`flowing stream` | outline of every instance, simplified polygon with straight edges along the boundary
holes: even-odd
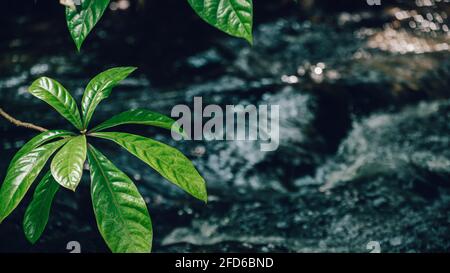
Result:
[[[203,97],[204,104],[267,104],[280,106],[280,146],[276,152],[261,152],[258,142],[232,141],[199,141],[175,142],[166,131],[138,126],[127,126],[119,129],[151,137],[176,147],[191,158],[208,183],[209,203],[205,205],[188,196],[118,146],[101,141],[94,141],[119,166],[134,179],[148,205],[154,228],[154,252],[368,252],[367,242],[380,242],[382,252],[441,252],[450,250],[450,48],[449,1],[432,1],[432,6],[421,5],[422,1],[389,1],[381,7],[367,6],[364,2],[344,1],[341,6],[323,1],[305,1],[302,7],[285,0],[276,5],[265,0],[258,4],[254,46],[227,36],[205,25],[193,16],[185,16],[188,23],[178,26],[181,14],[191,14],[189,8],[174,1],[151,1],[145,6],[110,12],[87,41],[82,54],[76,54],[65,27],[61,10],[39,1],[31,7],[27,4],[11,3],[12,15],[1,19],[0,64],[0,105],[19,118],[50,128],[68,128],[64,121],[43,103],[27,94],[27,85],[44,74],[61,82],[79,99],[89,79],[105,68],[122,65],[135,65],[140,69],[114,91],[111,97],[102,103],[95,115],[94,122],[100,122],[112,115],[133,108],[146,108],[168,114],[175,104],[193,105],[193,96]],[[38,243],[32,247],[25,239],[21,224],[28,197],[0,227],[0,252],[67,252],[66,244],[71,241],[80,241],[83,253],[108,251],[98,232],[92,211],[89,190],[89,179],[87,171],[76,194],[63,190],[58,193],[46,231]],[[34,133],[0,120],[0,177],[1,181],[13,155]],[[162,18],[173,4],[178,11]]]

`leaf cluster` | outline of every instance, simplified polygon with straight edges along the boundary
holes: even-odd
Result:
[[[253,44],[253,38],[252,32],[253,24],[253,0],[186,0],[192,8],[203,20],[209,24],[230,35],[244,39]],[[78,50],[80,50],[84,41],[103,15],[110,3],[110,0],[79,0],[80,5],[70,5],[66,7],[66,19],[69,30]]]
[[[75,132],[63,130],[49,130],[38,135],[25,144],[16,154],[9,165],[5,179],[0,189],[0,224],[18,206],[34,182],[49,162],[50,167],[36,187],[32,200],[25,213],[23,227],[27,239],[33,244],[41,237],[49,218],[51,207],[54,197],[61,188],[75,191],[79,185],[87,162],[91,180],[91,197],[98,228],[108,247],[114,252],[150,252],[153,234],[151,221],[146,204],[132,180],[102,153],[89,143],[89,138],[98,138],[114,142],[158,172],[166,179],[196,198],[206,202],[207,196],[205,182],[189,159],[176,149],[158,141],[131,133],[104,131],[117,126],[127,124],[136,124],[154,126],[170,130],[183,135],[182,130],[174,120],[161,114],[144,109],[135,109],[121,113],[90,129],[90,122],[98,105],[111,94],[113,88],[135,71],[135,67],[116,67],[103,72],[92,79],[86,87],[81,103],[81,113],[75,100],[63,85],[55,80],[45,77],[37,79],[28,89],[31,94],[47,103],[76,128]]]

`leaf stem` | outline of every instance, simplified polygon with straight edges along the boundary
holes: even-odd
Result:
[[[35,130],[42,132],[48,131],[48,129],[41,127],[31,123],[21,121],[16,119],[7,113],[0,107],[0,115],[8,121],[17,126]]]

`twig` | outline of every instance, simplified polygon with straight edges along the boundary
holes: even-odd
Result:
[[[0,107],[0,115],[8,121],[19,127],[22,127],[35,130],[42,132],[48,131],[48,129],[35,125],[31,123],[23,122],[14,118],[10,115],[7,113]]]

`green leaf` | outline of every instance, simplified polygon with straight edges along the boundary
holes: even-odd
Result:
[[[34,96],[44,101],[54,108],[58,112],[78,129],[82,129],[82,124],[80,114],[75,100],[65,88],[58,82],[52,79],[45,77],[41,77],[32,83],[32,84],[29,88],[29,92]]]
[[[253,40],[252,30],[253,26],[253,5],[252,0],[187,0],[191,6],[200,17],[208,23],[230,35],[246,39],[248,41],[252,44]]]
[[[152,239],[152,226],[150,217],[144,200],[136,187],[129,177],[121,171],[101,153],[91,146],[89,146],[88,155],[91,173],[91,193],[93,205],[98,227],[101,234],[111,251],[117,253],[147,253],[151,251]]]
[[[86,138],[83,134],[82,136],[75,137],[69,140],[69,141],[55,156],[52,161],[51,166],[51,172],[55,180],[62,186],[73,191],[75,191],[82,178],[84,163],[86,160]]]
[[[36,136],[24,145],[15,155],[11,161],[8,170],[14,165],[17,160],[34,149],[48,142],[57,138],[61,138],[75,135],[71,132],[62,130],[51,130],[42,133]]]
[[[105,71],[99,74],[91,80],[86,89],[83,96],[82,101],[83,125],[83,130],[87,128],[95,110],[99,103],[103,100],[109,97],[113,88],[119,84],[123,80],[137,68],[134,67],[117,67]]]
[[[184,136],[184,134],[180,126],[171,118],[161,114],[147,110],[143,109],[136,109],[121,113],[115,116],[92,129],[91,132],[96,132],[104,130],[113,127],[126,124],[137,124],[153,126],[171,130]]]
[[[36,188],[34,193],[33,198],[27,209],[25,213],[23,224],[24,233],[29,242],[33,244],[36,243],[41,236],[47,224],[49,218],[51,207],[54,197],[59,190],[59,186],[52,176],[50,170],[44,177],[41,181]]]
[[[168,180],[181,188],[193,196],[203,201],[207,202],[207,193],[204,179],[199,174],[190,160],[184,156],[181,152],[174,148],[160,142],[140,136],[125,133],[109,132],[100,132],[98,133],[93,133],[92,136],[110,140],[118,144],[143,161],[158,172]]]
[[[69,30],[79,52],[84,41],[88,35],[95,26],[102,16],[109,4],[111,0],[81,0],[81,5],[76,6],[76,10],[66,6],[66,19]]]
[[[5,180],[0,189],[0,223],[14,210],[23,198],[32,184],[39,174],[52,154],[58,150],[61,146],[67,142],[67,139],[63,139],[58,141],[43,145],[34,149],[28,153],[18,158],[14,165],[8,170]]]

